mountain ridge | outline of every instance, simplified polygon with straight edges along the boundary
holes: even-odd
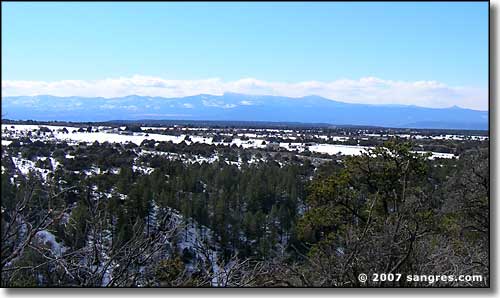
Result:
[[[279,121],[283,122],[326,123],[334,125],[367,125],[387,127],[471,129],[488,129],[488,111],[481,111],[457,107],[441,108],[431,108],[409,105],[348,103],[313,95],[296,98],[270,95],[249,95],[237,93],[225,93],[221,95],[204,94],[171,98],[134,95],[113,98],[72,96],[62,97],[48,95],[26,96],[10,96],[2,98],[2,113],[4,118],[19,120],[103,121],[114,119],[130,120],[145,119],[165,119],[180,120]]]

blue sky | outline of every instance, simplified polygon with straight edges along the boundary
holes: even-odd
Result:
[[[343,79],[354,80],[369,77],[405,82],[432,81],[456,87],[488,88],[488,3],[429,2],[373,3],[324,2],[312,3],[107,3],[46,3],[2,3],[2,80],[22,81],[101,80],[139,75],[172,80],[198,80],[217,78],[227,82],[250,78],[268,82],[291,83],[309,81],[329,82]]]

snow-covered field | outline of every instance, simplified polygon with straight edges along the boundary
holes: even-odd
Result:
[[[40,175],[45,182],[50,171],[49,170],[40,168],[35,166],[35,162],[19,157],[12,157],[12,160],[16,168],[20,171],[22,175],[26,176],[32,171],[33,171],[40,174]]]
[[[459,158],[453,154],[449,153],[431,152],[432,154],[429,158],[429,159],[442,158],[444,159]]]
[[[69,132],[77,131],[80,127],[64,126],[44,125],[29,125],[21,124],[23,125],[9,124],[2,124],[2,132],[5,132],[6,130],[13,131],[11,130],[22,132],[31,131],[35,131],[39,129],[41,127],[46,127],[50,129],[51,130],[57,130],[66,128]]]
[[[97,142],[102,143],[106,142],[115,143],[132,143],[139,145],[145,140],[166,141],[170,141],[177,144],[184,141],[186,144],[201,143],[230,146],[235,145],[242,148],[251,148],[262,149],[267,147],[262,137],[254,133],[249,133],[239,134],[240,138],[233,138],[231,142],[226,143],[220,142],[213,142],[213,136],[204,136],[184,134],[178,135],[174,135],[138,133],[128,133],[118,130],[114,130],[108,127],[94,127],[93,130],[98,132],[78,132],[79,127],[44,125],[16,125],[2,124],[2,137],[13,138],[24,136],[31,132],[33,138],[44,140],[56,139],[76,143],[80,142],[91,143]],[[332,155],[336,154],[349,155],[359,155],[366,151],[369,147],[345,145],[321,144],[316,144],[309,146],[303,143],[280,143],[279,146],[287,150],[301,152],[308,148],[310,152],[324,153]],[[446,135],[430,138],[439,139],[464,140],[468,138],[479,140],[485,140],[489,137],[481,136],[468,136]],[[432,158],[452,158],[454,154],[432,152]],[[276,133],[281,132],[285,134],[291,133],[291,130],[278,130],[268,129],[262,131]],[[51,130],[52,132],[33,135],[43,126]],[[345,141],[349,139],[348,137],[331,137],[332,140],[341,141]],[[2,140],[2,146],[10,146],[11,140]],[[322,135],[315,135],[315,137],[326,140],[329,138]],[[142,129],[162,129],[164,128],[142,127]],[[405,135],[401,134],[398,137],[409,138],[409,134]],[[381,136],[378,134],[365,134],[368,136]],[[247,140],[242,140],[241,137],[251,137]],[[420,137],[417,135],[412,135],[412,137]]]
[[[44,133],[38,138],[43,139],[54,138],[58,140],[64,140],[70,142],[79,142],[92,143],[97,142],[102,143],[106,142],[115,143],[132,143],[139,145],[145,140],[166,141],[170,141],[177,144],[184,141],[188,144],[197,143],[214,144],[220,144],[229,146],[234,145],[244,148],[264,148],[263,140],[259,139],[250,139],[245,141],[238,138],[234,139],[229,143],[218,142],[214,143],[212,137],[206,137],[182,134],[178,136],[173,135],[137,133],[127,134],[120,132],[111,131],[107,132],[79,132],[78,128],[65,126],[24,125],[7,125],[3,124],[2,129],[3,137],[14,137],[26,136],[28,132],[32,132],[38,130],[41,126],[51,129],[53,133]],[[12,142],[8,140],[2,140],[2,146],[7,146]],[[68,133],[62,131],[65,127]],[[190,141],[185,138],[189,137]]]
[[[349,155],[353,156],[356,155],[361,155],[362,153],[366,153],[368,149],[373,149],[373,147],[361,146],[336,145],[326,144],[320,144],[318,145],[310,146],[309,149],[312,152],[324,153],[332,155],[334,154]],[[443,158],[448,159],[456,157],[455,155],[450,153],[430,152],[432,154],[428,159]],[[429,153],[427,152],[421,152],[424,153]]]
[[[428,136],[416,134],[380,134],[366,133],[368,134],[363,134],[364,136],[369,137],[397,137],[407,139],[422,139],[445,140],[453,140],[460,141],[469,140],[484,141],[489,139],[489,137],[487,136],[471,135],[472,136],[464,135],[450,135]]]
[[[466,139],[481,141],[487,140],[490,138],[487,136],[473,136],[455,135],[442,135],[438,136],[432,136],[429,138],[436,140],[468,140]]]
[[[351,155],[360,155],[368,149],[371,147],[357,146],[341,145],[323,144],[319,144],[317,145],[309,146],[309,150],[312,152],[324,153],[332,155],[334,154]]]

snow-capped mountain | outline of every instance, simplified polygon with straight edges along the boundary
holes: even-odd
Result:
[[[478,129],[488,129],[488,112],[453,107],[440,109],[401,105],[375,105],[344,103],[317,96],[309,96],[298,98],[275,96],[262,96],[228,93],[219,96],[206,94],[177,98],[150,97],[133,95],[119,98],[85,97],[58,97],[46,95],[6,97],[2,98],[2,117],[17,120],[101,121],[118,120],[166,119],[181,120],[257,121],[320,123],[340,125],[362,125],[392,127]]]

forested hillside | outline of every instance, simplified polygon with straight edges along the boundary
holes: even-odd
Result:
[[[139,145],[114,143],[70,144],[63,142],[43,142],[20,138],[2,147],[2,245],[1,258],[2,286],[65,286],[116,287],[131,286],[152,287],[163,286],[326,287],[393,286],[489,286],[489,163],[488,140],[463,150],[457,159],[429,159],[429,155],[414,152],[414,143],[397,139],[388,140],[360,155],[318,159],[301,154],[199,144],[145,141]],[[369,281],[362,284],[357,277],[361,273],[461,275],[480,274],[485,278],[481,283],[445,282]]]

